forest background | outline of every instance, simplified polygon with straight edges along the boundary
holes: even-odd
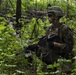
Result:
[[[58,63],[56,63],[53,65],[47,65],[47,68],[53,68],[53,66],[58,66],[58,69],[59,71],[55,73],[56,72],[43,72],[42,69],[44,63],[40,60],[37,58],[35,54],[33,54],[33,61],[31,62],[27,59],[25,59],[24,49],[26,48],[23,48],[28,46],[28,45],[37,43],[39,37],[43,36],[45,34],[45,30],[46,28],[49,24],[49,22],[46,15],[45,14],[48,5],[52,5],[50,6],[56,5],[60,6],[64,11],[65,14],[64,17],[59,21],[64,22],[69,26],[69,27],[74,29],[74,40],[76,41],[76,9],[76,0],[0,0],[0,75],[68,75],[62,73],[62,67],[59,67],[65,62],[71,62],[63,59],[60,59]],[[71,74],[69,75],[75,75],[76,73],[76,63],[74,63],[74,67]],[[73,49],[75,53],[76,54],[76,42]],[[74,58],[76,62],[76,56]]]

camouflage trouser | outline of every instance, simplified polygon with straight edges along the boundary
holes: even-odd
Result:
[[[56,63],[59,56],[53,51],[49,51],[51,52],[47,53],[47,55],[43,57],[42,56],[42,61],[46,63],[47,64],[53,64],[55,61]]]
[[[71,73],[74,67],[74,64],[75,60],[73,59],[74,55],[74,53],[72,53],[68,56],[67,54],[67,57],[70,57],[68,59],[66,58],[62,59],[61,64],[60,66],[63,73]]]
[[[73,60],[74,55],[73,57],[74,53],[73,55],[71,54],[68,56],[67,54],[66,58],[60,56],[59,58],[55,52],[51,52],[46,58],[48,62],[51,61],[53,63],[51,64],[45,65],[42,69],[42,71],[50,73],[53,72],[56,74],[47,74],[48,75],[71,75],[72,71],[74,67],[74,64],[75,60]],[[58,60],[56,64],[52,64],[55,62],[57,61],[55,60]],[[53,66],[51,67],[46,67],[50,65],[51,65]],[[46,74],[45,74],[45,75],[46,75]]]
[[[73,68],[73,63],[71,62],[63,62],[62,67],[61,65],[62,69],[62,72],[65,73],[71,73],[71,72]]]

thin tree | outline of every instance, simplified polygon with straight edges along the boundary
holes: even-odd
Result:
[[[21,18],[21,0],[17,0],[16,5],[16,19],[17,25],[16,23],[16,28],[20,28],[21,27],[18,20]]]
[[[1,11],[1,6],[2,0],[0,0],[0,13]]]

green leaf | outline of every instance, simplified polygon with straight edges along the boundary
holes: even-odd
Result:
[[[3,26],[0,26],[0,31],[5,29],[7,27]]]

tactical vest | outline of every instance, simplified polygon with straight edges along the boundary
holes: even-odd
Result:
[[[61,53],[64,53],[65,54],[65,53],[68,53],[72,51],[74,45],[73,32],[72,29],[68,27],[67,25],[64,24],[61,24],[58,29],[58,35],[61,42],[61,43],[66,43],[67,46],[63,50],[60,50],[58,48],[54,48],[55,51],[61,51]],[[48,28],[48,31],[52,31],[53,28],[53,25]],[[68,31],[65,31],[67,29]],[[68,35],[68,37],[65,36]],[[68,33],[67,32],[68,32]],[[57,34],[57,33],[56,34]],[[67,33],[67,34],[66,33]],[[50,34],[51,35],[51,34]],[[65,34],[66,34],[66,35]]]

